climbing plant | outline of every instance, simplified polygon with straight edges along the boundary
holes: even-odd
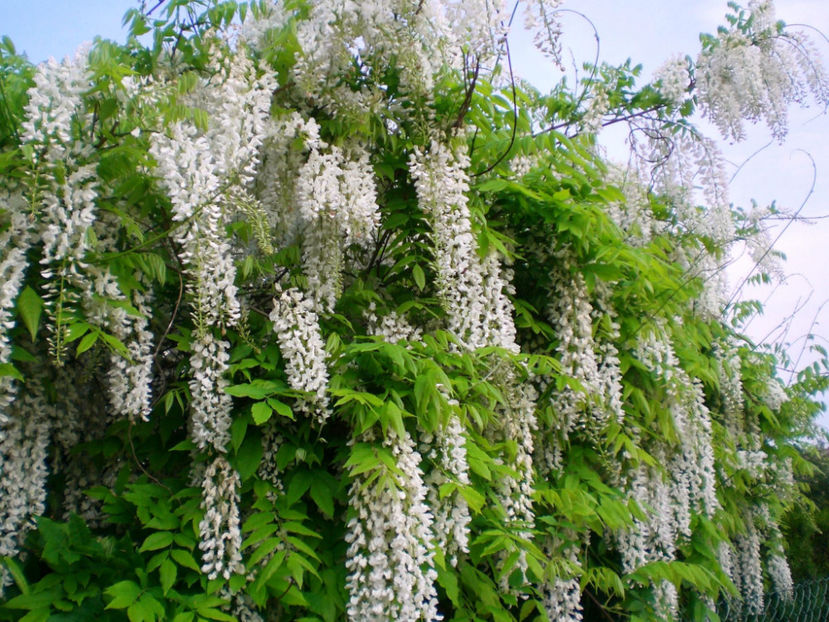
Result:
[[[779,520],[801,495],[792,478],[802,460],[794,444],[812,431],[827,373],[819,360],[786,386],[776,373],[786,351],[761,347],[739,331],[759,304],[726,298],[722,272],[734,247],[746,243],[757,263],[754,279],[770,279],[777,268],[762,214],[731,206],[716,143],[696,129],[693,115],[702,113],[728,138],[741,139],[745,122],[764,121],[782,141],[788,104],[829,103],[829,84],[810,39],[775,20],[771,1],[731,4],[725,28],[703,38],[699,56],[671,59],[644,85],[637,65],[588,66],[585,80],[541,93],[514,75],[507,33],[516,11],[491,0],[253,1],[165,0],[127,12],[128,42],[98,41],[66,59],[32,66],[5,39],[0,52],[0,583],[0,620],[445,620],[714,619],[720,597],[759,613],[765,591],[792,589]],[[534,0],[517,4],[542,53],[560,63],[559,0]],[[626,167],[605,160],[596,139],[603,126],[628,123],[632,158]]]

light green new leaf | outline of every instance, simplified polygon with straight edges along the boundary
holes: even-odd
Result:
[[[39,295],[29,286],[26,286],[20,294],[17,303],[18,310],[25,325],[30,334],[32,341],[35,340],[38,329],[43,308],[43,302]]]

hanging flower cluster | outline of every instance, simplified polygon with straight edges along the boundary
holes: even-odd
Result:
[[[233,573],[241,573],[243,569],[241,550],[242,542],[238,504],[239,500],[239,475],[223,456],[218,456],[205,470],[202,486],[202,508],[205,513],[199,524],[200,543],[199,547],[202,551],[202,570],[211,579],[221,576],[228,580]]]
[[[29,244],[28,219],[25,214],[25,200],[22,194],[5,190],[2,205],[12,216],[8,229],[0,234],[0,294],[0,365],[10,364],[12,350],[9,332],[14,326],[14,303],[20,291],[27,267],[26,254]],[[0,426],[5,425],[9,417],[8,408],[12,405],[16,391],[17,383],[11,375],[0,375]]]
[[[348,571],[347,588],[350,596],[347,612],[350,619],[375,621],[394,620],[416,621],[440,619],[437,609],[437,596],[434,584],[437,577],[433,560],[432,542],[434,538],[432,526],[433,518],[426,504],[427,491],[420,469],[420,457],[410,436],[400,437],[393,431],[383,444],[394,458],[397,469],[368,480],[363,476],[355,478],[349,493],[350,505],[354,514],[349,520],[346,540],[349,544],[346,565]]]
[[[24,391],[4,420],[0,422],[0,555],[14,558],[19,552],[28,532],[35,527],[35,518],[44,513],[47,493],[46,487],[48,474],[47,459],[52,412],[45,399],[42,385],[33,378],[27,384]],[[4,566],[0,571],[0,595],[12,581],[8,569]]]
[[[283,291],[274,301],[274,308],[270,316],[282,353],[286,360],[286,372],[290,386],[294,389],[306,394],[299,401],[300,408],[313,417],[322,425],[331,413],[326,391],[328,386],[328,371],[326,365],[325,345],[321,337],[317,315],[314,310],[314,304],[297,289]]]
[[[314,147],[307,160],[298,172],[295,189],[299,216],[306,225],[303,244],[303,256],[309,292],[316,303],[316,308],[321,312],[331,312],[340,293],[344,247],[353,244],[367,245],[378,224],[378,217],[373,174],[367,151],[357,148],[352,160],[337,147],[331,147],[327,154]]]
[[[426,434],[420,439],[428,453],[424,454],[435,463],[435,469],[426,477],[426,483],[429,487],[428,498],[429,507],[433,508],[434,520],[433,529],[436,539],[436,549],[441,550],[453,566],[457,566],[459,555],[468,553],[470,512],[467,502],[459,491],[455,491],[441,499],[441,487],[445,484],[453,484],[457,486],[470,486],[470,482],[463,427],[458,417],[453,414],[445,428],[437,430],[434,438]],[[457,401],[449,400],[449,406],[457,406]]]
[[[581,602],[581,591],[578,576],[557,576],[544,586],[544,609],[550,620],[560,620],[564,622],[580,622],[583,618],[583,608]],[[581,547],[574,541],[575,533],[564,531],[563,537],[570,538],[570,542],[553,540],[548,543],[549,554],[560,560],[565,560],[571,567],[580,568],[578,556]]]
[[[256,3],[232,14],[230,4],[183,25],[178,6],[158,21],[153,49],[106,47],[38,67],[15,133],[0,119],[0,542],[0,587],[71,590],[72,581],[49,582],[66,567],[94,584],[95,604],[151,619],[229,616],[252,621],[278,616],[365,621],[505,618],[534,609],[552,620],[582,620],[605,605],[582,597],[587,584],[616,606],[678,620],[686,601],[714,602],[722,586],[674,584],[678,562],[731,577],[752,614],[762,610],[764,573],[784,595],[793,585],[778,520],[796,496],[788,443],[797,430],[789,394],[805,409],[814,386],[783,387],[774,374],[774,360],[748,352],[722,314],[720,267],[737,233],[717,148],[689,127],[682,111],[696,104],[730,136],[740,137],[742,120],[766,119],[778,137],[785,131],[783,105],[812,94],[829,101],[822,71],[797,64],[801,51],[781,52],[780,42],[804,43],[774,25],[769,2],[754,2],[730,31],[708,41],[696,65],[674,57],[657,74],[658,105],[681,118],[672,133],[644,114],[633,169],[606,171],[590,134],[618,114],[637,114],[621,70],[607,74],[576,105],[560,92],[543,99],[516,84],[511,106],[495,95],[511,16],[502,1],[326,0],[309,3]],[[560,63],[559,0],[537,0],[526,7],[539,48]],[[90,530],[60,542],[61,565],[50,560],[61,520],[84,521]],[[125,532],[146,538],[124,554],[142,564],[100,564],[125,546]],[[76,590],[55,599],[64,609],[87,598]],[[687,552],[700,543],[720,555],[699,560]],[[705,528],[722,518],[723,535]],[[148,16],[133,13],[137,33]],[[760,94],[758,78],[775,88]]]
[[[717,127],[724,137],[740,140],[745,137],[744,120],[755,122],[763,120],[777,139],[782,140],[787,132],[787,108],[792,103],[806,104],[810,94],[819,106],[826,106],[829,101],[829,81],[821,65],[811,61],[817,56],[811,40],[796,32],[786,32],[775,18],[774,4],[769,0],[752,0],[745,11],[741,11],[731,28],[718,33],[717,37],[711,39],[696,61],[695,79],[699,100],[704,113]]]
[[[466,169],[469,161],[466,157],[433,140],[427,154],[417,152],[412,155],[410,165],[420,206],[431,218],[438,289],[447,317],[449,331],[469,350],[493,345],[514,352],[518,350],[515,327],[506,293],[510,288],[502,277],[497,255],[492,254],[481,260],[478,255],[466,193],[469,189]],[[517,448],[510,465],[516,472],[516,477],[505,477],[499,484],[499,495],[507,522],[523,530],[532,528],[533,434],[535,427],[535,391],[531,384],[520,382],[515,371],[496,361],[495,380],[505,394],[505,402],[499,406],[498,425],[489,431],[495,440],[514,442]],[[525,561],[519,558],[519,564],[524,567]]]

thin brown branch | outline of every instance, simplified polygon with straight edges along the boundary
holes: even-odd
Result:
[[[511,87],[513,108],[513,121],[510,141],[504,152],[486,169],[474,175],[476,177],[483,175],[491,171],[501,162],[506,158],[514,145],[517,131],[518,119],[517,96],[511,57],[509,46],[508,39],[505,39],[505,48],[509,71]]]

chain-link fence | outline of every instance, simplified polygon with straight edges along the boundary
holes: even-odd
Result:
[[[747,604],[739,600],[723,600],[717,610],[722,622],[829,622],[829,576],[825,578],[801,582],[794,586],[791,592],[787,594],[776,592],[766,594],[765,601],[765,606],[761,614],[751,613]]]

